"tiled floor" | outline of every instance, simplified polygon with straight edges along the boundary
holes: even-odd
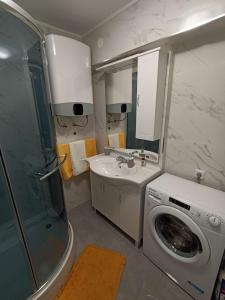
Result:
[[[69,215],[70,221],[74,229],[77,242],[77,250],[78,255],[86,245],[93,243],[119,252],[126,256],[127,260],[120,287],[118,300],[191,300],[191,298],[156,267],[142,254],[142,248],[138,249],[134,246],[133,242],[103,217],[97,213],[95,213],[88,202],[72,210]]]

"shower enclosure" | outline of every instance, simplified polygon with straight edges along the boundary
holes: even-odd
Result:
[[[1,299],[8,300],[25,300],[47,283],[59,266],[67,250],[70,238],[70,232],[65,210],[62,187],[59,171],[60,159],[56,157],[55,147],[56,143],[46,84],[46,76],[43,64],[43,40],[37,29],[32,28],[32,24],[15,9],[7,5],[12,1],[0,1],[0,267],[0,283]]]

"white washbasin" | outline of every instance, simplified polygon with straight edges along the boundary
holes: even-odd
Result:
[[[115,159],[108,159],[102,159],[94,162],[96,163],[92,165],[92,170],[94,166],[94,168],[96,172],[106,175],[111,176],[122,176],[133,175],[138,172],[138,167],[136,166],[132,167],[134,168],[129,168],[128,169],[127,164],[120,164],[120,167],[118,163],[119,162],[115,162]]]
[[[143,185],[151,179],[157,176],[161,171],[158,165],[156,165],[149,163],[145,166],[141,166],[141,162],[139,159],[135,159],[135,166],[129,169],[126,163],[119,164],[115,156],[106,156],[103,154],[86,159],[89,162],[91,171],[101,176],[107,177],[116,180],[123,180],[130,181],[139,185]]]

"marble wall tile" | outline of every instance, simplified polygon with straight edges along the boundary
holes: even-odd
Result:
[[[67,211],[69,211],[83,203],[89,201],[90,203],[91,199],[91,195],[90,178],[90,172],[88,171],[76,177],[74,177],[68,181],[66,181],[63,183],[65,202]]]
[[[206,171],[204,184],[220,189],[225,191],[225,145],[224,141],[225,121],[225,87],[224,83],[225,73],[225,38],[212,40],[207,38],[203,41],[183,46],[175,56],[175,62],[172,83],[172,92],[169,116],[168,135],[165,162],[166,171],[193,180],[195,168],[200,168]],[[162,37],[190,27],[210,18],[225,13],[225,2],[221,0],[139,0],[138,2],[86,36],[83,40],[92,47],[93,63],[101,62],[114,56]]]
[[[95,137],[95,128],[94,115],[89,115],[88,118],[88,122],[86,127],[81,127],[75,126],[76,124],[80,125],[84,125],[86,121],[86,120],[85,116],[69,117],[58,117],[58,121],[56,117],[55,118],[55,125],[57,140],[58,143],[69,143],[73,141],[80,140],[85,139],[83,138]],[[64,126],[62,125],[66,126],[68,127],[62,127]]]
[[[107,134],[111,134],[118,133],[120,132],[124,134],[126,141],[127,126],[127,122],[128,114],[107,114]]]
[[[73,141],[80,140],[91,137],[95,137],[95,127],[94,116],[91,114],[88,118],[88,125],[84,128],[73,126],[73,122],[81,125],[85,123],[85,117],[81,116],[82,117],[62,117],[58,118],[55,118],[55,125],[56,131],[57,143],[69,143]],[[87,201],[91,201],[90,176],[89,172],[84,172],[86,173],[80,175],[76,177],[73,177],[68,181],[63,182],[65,201],[67,211],[69,211],[75,207]],[[65,125],[68,127],[61,127]]]
[[[94,105],[95,119],[96,141],[97,149],[98,153],[102,153],[104,152],[104,148],[107,144],[107,134],[106,113],[106,107],[105,86],[105,78],[104,73],[97,73],[99,74],[94,74],[93,79],[93,91]]]
[[[169,116],[168,135],[166,151],[166,170],[173,174],[194,180],[195,169],[199,168],[206,171],[203,183],[209,186],[220,189],[225,191],[225,145],[224,141],[225,121],[225,87],[224,83],[225,73],[225,40],[209,44],[190,49],[190,45],[188,45],[189,50],[184,49],[188,47],[184,44],[183,51],[175,55],[171,102]]]
[[[112,19],[83,38],[83,41],[91,46],[92,52],[92,60],[93,64],[104,61],[105,60],[137,47],[173,33],[189,28],[193,26],[225,12],[225,2],[222,0],[171,0],[139,0],[139,1]]]

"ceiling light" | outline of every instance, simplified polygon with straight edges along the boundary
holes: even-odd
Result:
[[[0,47],[0,59],[6,59],[10,57],[10,54],[9,50],[5,49],[7,48]]]

